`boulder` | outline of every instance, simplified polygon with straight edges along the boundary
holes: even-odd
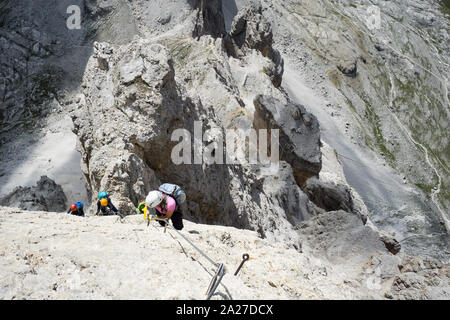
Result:
[[[357,73],[357,59],[345,59],[340,62],[337,67],[339,71],[340,71],[345,75],[352,78],[356,77]]]
[[[320,135],[319,124],[315,116],[307,112],[303,106],[297,104],[289,103],[286,105],[271,96],[257,95],[253,101],[255,108],[254,127],[260,129],[279,129],[280,158],[288,163],[292,166],[296,182],[300,187],[304,186],[307,179],[314,176],[318,176],[321,168]]]
[[[401,248],[401,245],[394,237],[387,234],[383,232],[381,232],[381,239],[385,245],[389,252],[390,252],[395,255],[400,252]]]

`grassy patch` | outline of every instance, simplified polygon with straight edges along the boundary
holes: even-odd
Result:
[[[443,13],[444,14],[450,16],[450,0],[441,0],[441,10]]]
[[[348,105],[356,121],[358,122],[359,126],[362,130],[364,135],[365,145],[369,147],[372,150],[374,150],[374,147],[369,135],[366,130],[366,129],[365,125],[363,125],[360,119],[355,107],[350,99],[341,92],[346,99]]]
[[[431,192],[434,187],[434,185],[430,185],[426,184],[416,183],[415,185],[420,189],[426,194],[428,195],[432,193]]]
[[[372,132],[375,139],[375,144],[380,151],[384,154],[392,167],[395,167],[395,157],[393,153],[386,147],[385,141],[382,130],[381,131],[380,121],[379,117],[373,109],[369,102],[363,99],[366,107],[365,115],[372,127]]]
[[[417,91],[417,89],[415,84],[413,81],[409,80],[408,79],[406,83],[401,82],[398,78],[395,78],[396,86],[401,90],[404,95],[405,96],[410,97],[414,97],[414,96]]]
[[[446,187],[441,185],[441,189],[439,195],[441,196],[448,201],[450,201],[450,190]]]

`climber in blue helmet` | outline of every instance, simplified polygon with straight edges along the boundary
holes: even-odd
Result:
[[[79,202],[72,203],[67,213],[69,213],[73,215],[82,216],[84,216],[83,203],[84,202],[77,201]]]

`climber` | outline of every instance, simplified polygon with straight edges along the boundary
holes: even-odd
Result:
[[[83,206],[83,202],[74,202],[76,203],[72,203],[67,213],[70,213],[74,215],[80,216],[84,216]]]
[[[140,214],[144,213],[145,205],[146,204],[145,200],[141,200],[138,205],[136,211],[139,215]]]
[[[173,225],[176,230],[183,230],[182,214],[180,210],[179,205],[176,200],[176,198],[172,194],[174,193],[166,193],[159,190],[154,190],[149,192],[146,198],[146,208],[153,208],[157,210],[156,215],[157,213],[158,218],[162,218],[171,219]],[[160,225],[165,226],[166,221],[158,221]],[[161,189],[164,185],[159,188]],[[184,200],[179,203],[184,201]]]
[[[112,210],[117,216],[119,214],[118,209],[112,204],[111,200],[108,196],[107,192],[103,191],[101,192],[100,192],[98,196],[97,209],[96,216],[101,210],[103,215],[107,214],[109,212],[108,211]]]

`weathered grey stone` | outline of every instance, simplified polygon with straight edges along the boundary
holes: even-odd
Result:
[[[219,37],[223,36],[226,32],[224,19],[222,11],[222,0],[195,0],[195,4],[194,7],[198,10],[197,12],[196,25],[193,34],[194,37],[199,37],[206,34],[211,35],[214,37]]]
[[[353,214],[340,210],[322,213],[298,225],[298,231],[301,236],[304,252],[310,252],[325,257],[333,263],[340,264],[344,262],[351,264],[358,265],[364,264],[371,260],[374,255],[385,255],[387,251],[380,239],[378,233],[369,227],[364,225],[360,218]]]
[[[66,211],[67,199],[61,187],[52,180],[46,176],[42,176],[40,180],[36,184],[36,186],[30,187],[18,187],[11,193],[3,198],[0,202],[2,206],[16,207],[24,210],[37,211]]]
[[[348,159],[342,157],[348,181],[362,197],[370,212],[374,212],[374,223],[378,228],[388,231],[397,230],[402,238],[413,235],[402,231],[404,215],[391,215],[404,205],[428,226],[413,233],[420,236],[425,232],[428,236],[402,244],[404,252],[433,256],[448,261],[450,249],[448,236],[435,236],[440,233],[449,234],[448,212],[449,202],[443,195],[450,182],[448,173],[444,167],[448,166],[449,160],[447,127],[450,119],[447,96],[448,82],[442,81],[449,78],[449,20],[445,14],[445,8],[442,2],[425,2],[416,0],[362,2],[349,6],[347,1],[285,1],[261,0],[264,17],[271,22],[274,42],[286,62],[282,86],[301,101],[309,104],[321,123],[323,140]],[[367,28],[373,20],[368,19],[371,4],[374,10],[380,9],[381,23],[374,29]],[[436,164],[425,155],[424,148],[441,159],[442,164]],[[391,168],[406,180],[397,179]],[[303,87],[311,89],[311,93],[301,91]],[[361,156],[360,150],[366,150],[368,154]],[[386,170],[379,170],[378,165],[385,166]],[[426,185],[435,187],[422,188]],[[428,100],[431,95],[436,98]]]
[[[418,272],[435,269],[439,269],[443,268],[443,264],[439,260],[428,258],[420,258],[408,256],[405,256],[402,260],[402,261],[399,267],[402,273],[413,272],[417,273]]]
[[[339,63],[337,67],[344,75],[354,78],[357,74],[357,59],[348,59]]]
[[[450,268],[448,264],[444,264],[439,261],[434,259],[408,256],[404,256],[402,260],[399,264],[399,268],[401,273],[394,278],[390,292],[394,299],[410,300],[437,299],[449,299],[450,295]]]
[[[344,210],[348,212],[354,212],[354,208],[353,201],[350,190],[347,186],[339,184],[327,183],[323,182],[316,178],[312,177],[306,181],[305,185],[303,189],[313,203],[327,211]]]
[[[96,42],[94,44],[94,57],[97,58],[98,64],[98,66],[101,70],[108,71],[109,67],[108,62],[108,60],[112,53],[112,49],[110,45],[106,43],[102,43]]]
[[[304,187],[306,180],[311,177],[317,176],[321,168],[320,137],[319,125],[317,119],[306,111],[303,106],[290,103],[285,105],[271,96],[257,95],[253,101],[255,108],[255,117],[254,124],[255,128],[279,129],[280,158],[290,164],[293,168],[295,178],[299,186]],[[295,117],[298,119],[293,118],[291,110],[295,110]]]
[[[401,251],[401,244],[393,237],[385,233],[381,233],[381,239],[389,251],[390,252],[395,255],[396,254]]]
[[[234,57],[242,57],[251,50],[257,50],[265,57],[269,58],[273,63],[270,68],[265,68],[264,72],[270,76],[275,87],[279,87],[281,83],[284,65],[284,61],[279,52],[273,46],[273,35],[271,25],[262,14],[262,7],[260,2],[249,2],[245,7],[240,10],[234,18],[232,23],[230,32],[224,37],[227,52]]]

